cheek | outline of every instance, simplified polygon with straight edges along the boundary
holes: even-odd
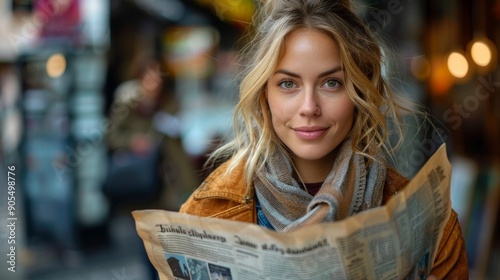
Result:
[[[290,112],[292,111],[289,106],[287,106],[280,102],[270,102],[269,105],[272,123],[275,125],[281,124],[285,122],[291,118],[290,116]]]
[[[353,105],[352,107],[352,104],[348,104],[350,105],[344,107],[342,111],[341,109],[341,116],[347,120],[352,120],[354,118],[354,114],[355,110]]]
[[[284,113],[283,111],[284,109],[282,105],[283,102],[277,98],[272,93],[267,96],[267,100],[269,107],[271,118],[274,125],[277,120],[281,119]]]
[[[353,121],[354,123],[355,108],[352,102],[349,100],[350,101],[343,102],[337,106],[336,106],[330,110],[331,114],[330,113],[331,118],[341,121],[343,123],[352,125]]]

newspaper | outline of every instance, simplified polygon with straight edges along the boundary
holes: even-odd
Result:
[[[161,279],[224,279],[244,280],[267,279],[305,279],[309,280],[340,279],[425,279],[430,272],[445,225],[451,213],[450,188],[451,166],[447,157],[444,143],[405,188],[390,200],[386,205],[365,211],[340,221],[319,224],[302,228],[290,233],[279,233],[254,224],[213,218],[204,218],[186,214],[159,210],[133,211],[137,232],[143,241],[150,260],[158,272]]]

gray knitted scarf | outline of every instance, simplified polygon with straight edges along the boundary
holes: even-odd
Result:
[[[376,155],[367,168],[365,162],[365,157],[353,153],[349,137],[341,144],[333,167],[317,194],[313,197],[301,188],[301,184],[293,178],[294,169],[288,157],[279,149],[273,154],[262,170],[257,173],[254,183],[257,197],[264,213],[273,227],[278,231],[292,231],[307,225],[330,221],[340,220],[357,213],[381,205],[386,172],[385,162],[382,152]]]

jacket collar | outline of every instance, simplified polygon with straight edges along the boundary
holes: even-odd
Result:
[[[231,162],[230,160],[224,163],[209,175],[194,194],[194,198],[196,199],[217,198],[226,199],[236,202],[244,202],[246,203],[253,199],[254,195],[253,189],[247,188],[245,180],[244,171],[245,162],[239,163],[231,172],[227,172]]]
[[[194,198],[197,200],[212,198],[227,199],[238,203],[240,202],[249,203],[254,197],[254,193],[253,186],[247,187],[245,182],[244,169],[245,163],[244,161],[238,164],[231,172],[227,172],[227,171],[231,162],[230,160],[224,163],[211,173],[194,193]],[[384,192],[383,204],[400,191],[410,181],[391,168],[387,169]]]

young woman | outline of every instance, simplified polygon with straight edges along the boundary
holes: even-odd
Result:
[[[210,161],[215,164],[221,163],[182,207],[180,211],[186,213],[249,222],[280,231],[292,231],[307,225],[328,221],[336,221],[368,209],[382,205],[409,182],[388,165],[385,155],[391,152],[387,144],[389,133],[386,123],[389,118],[398,123],[401,106],[396,102],[381,72],[382,56],[380,47],[361,20],[352,12],[348,1],[316,0],[271,0],[262,7],[262,13],[253,42],[248,49],[249,60],[240,89],[240,99],[235,111],[234,139],[214,152]],[[465,246],[455,211],[448,222],[432,272],[437,278],[467,278],[468,272]]]

